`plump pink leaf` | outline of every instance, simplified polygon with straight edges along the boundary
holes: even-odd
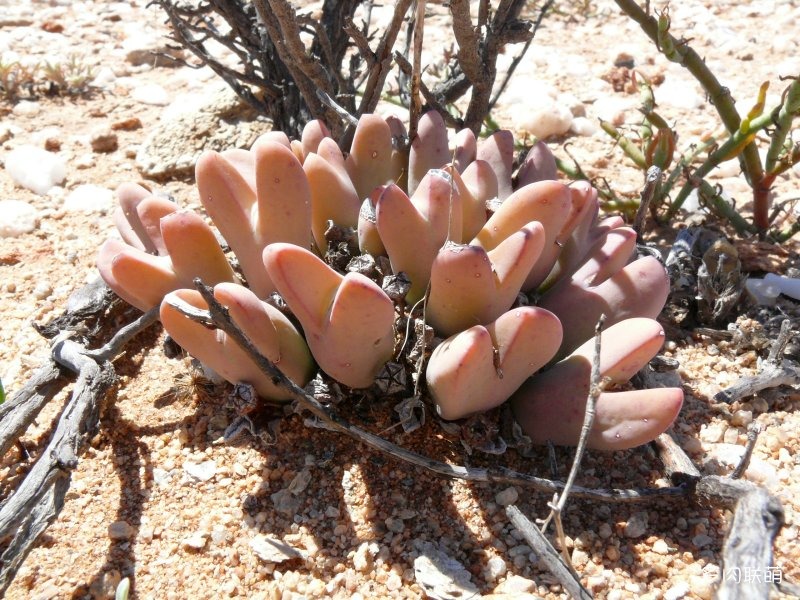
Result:
[[[427,322],[441,335],[448,336],[477,324],[485,325],[495,320],[512,306],[528,273],[542,251],[544,232],[540,223],[534,221],[510,236],[494,249],[488,252],[480,246],[470,245],[446,244],[439,252],[432,265],[430,294],[426,307]]]
[[[548,369],[529,378],[510,399],[515,417],[527,435],[537,444],[550,442],[561,445],[576,445],[582,424],[589,390],[594,342],[592,338],[569,356]],[[596,449],[613,450],[633,447],[652,440],[669,427],[679,412],[683,397],[683,391],[674,387],[647,390],[602,393],[597,401],[595,422],[589,438],[589,446]],[[601,336],[600,374],[618,383],[624,382],[645,365],[658,352],[664,341],[663,328],[651,319],[637,318],[623,321],[606,329]]]
[[[290,379],[301,387],[306,385],[315,371],[313,361],[302,336],[285,316],[273,307],[262,302],[246,288],[232,284],[222,284],[214,289],[214,294],[217,300],[229,309],[231,317],[261,353],[272,362]],[[165,301],[160,306],[160,318],[166,330],[175,341],[189,353],[229,382],[252,384],[260,397],[275,400],[287,400],[291,398],[288,392],[272,383],[271,378],[263,374],[257,366],[233,339],[220,330],[210,329],[187,318]],[[171,293],[182,300],[198,308],[208,308],[199,293],[188,289],[181,289]]]
[[[601,314],[606,315],[606,322],[609,326],[631,317],[644,317],[655,318],[663,307],[669,292],[669,281],[663,266],[655,257],[645,257],[637,260],[620,270],[597,286],[587,286],[585,280],[572,279],[559,283],[541,297],[539,305],[555,313],[561,320],[564,327],[564,342],[559,357],[565,356],[593,335],[594,328]]]
[[[550,360],[560,344],[561,328],[557,319],[550,312],[534,307],[522,307],[509,311],[487,326],[475,326],[444,340],[433,352],[426,370],[426,380],[440,416],[446,419],[456,419],[493,408],[505,401],[527,378]]]
[[[411,140],[408,168],[408,195],[413,196],[423,179],[431,169],[440,169],[450,162],[451,158],[448,142],[447,130],[443,119],[437,111],[431,110],[422,115],[419,120],[416,139]]]
[[[557,180],[557,168],[554,156],[545,142],[539,140],[533,145],[520,168],[518,174],[518,187],[522,187],[534,182],[548,180]]]
[[[502,202],[513,193],[512,178],[514,147],[513,134],[507,130],[499,130],[477,144],[476,159],[488,162],[497,177],[498,185],[498,197]]]
[[[310,251],[289,244],[277,243],[267,247],[264,252],[264,264],[279,292],[302,325],[309,348],[321,369],[338,381],[350,387],[361,388],[371,385],[379,370],[392,355],[394,338],[394,305],[384,292],[371,280],[357,273],[341,276]]]
[[[356,189],[359,198],[363,199],[370,195],[373,189],[378,186],[394,182],[399,175],[393,168],[391,157],[393,152],[392,135],[390,127],[382,117],[374,114],[366,114],[361,116],[355,132],[350,152],[346,160],[347,171]]]

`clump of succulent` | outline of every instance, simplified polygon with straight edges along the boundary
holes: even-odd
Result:
[[[116,222],[122,239],[109,239],[99,251],[98,267],[109,287],[143,311],[160,305],[160,318],[170,337],[205,365],[232,383],[249,382],[263,398],[281,401],[287,398],[224,333],[193,322],[175,308],[174,297],[201,308],[205,303],[191,282],[199,276],[257,348],[298,385],[306,386],[318,371],[349,388],[369,388],[386,364],[408,352],[409,319],[422,320],[435,331],[426,363],[414,362],[423,374],[418,383],[443,420],[462,419],[509,402],[516,420],[535,443],[576,444],[588,391],[594,328],[601,315],[606,316],[600,374],[614,384],[624,384],[659,351],[665,333],[655,320],[668,295],[668,280],[661,264],[653,257],[636,258],[635,235],[618,217],[599,220],[597,193],[587,182],[557,182],[554,157],[543,143],[536,144],[515,171],[513,136],[502,130],[479,142],[469,129],[457,133],[451,145],[443,120],[435,111],[421,117],[417,137],[408,144],[401,121],[369,114],[360,119],[349,153],[343,153],[319,121],[308,123],[299,141],[274,131],[258,139],[251,149],[204,153],[195,167],[199,197],[208,215],[236,260],[232,267],[212,226],[197,213],[182,209],[137,185],[121,185]],[[652,440],[672,423],[683,401],[680,388],[616,391],[612,388],[600,396],[589,446],[601,449],[629,448]]]

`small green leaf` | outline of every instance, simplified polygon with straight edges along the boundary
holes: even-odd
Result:
[[[2,380],[0,378],[0,404],[2,404],[5,400],[5,394],[4,389],[2,384]]]
[[[126,577],[120,581],[116,589],[115,594],[115,600],[128,600],[129,595],[130,591],[130,578]]]

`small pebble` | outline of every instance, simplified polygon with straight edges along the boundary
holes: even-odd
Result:
[[[584,550],[577,548],[575,548],[572,553],[571,558],[572,564],[577,567],[581,567],[587,564],[590,558],[588,553]]]
[[[507,570],[507,565],[504,559],[498,556],[493,556],[487,561],[486,570],[486,576],[488,581],[495,581],[506,574]]]
[[[664,540],[660,539],[655,541],[652,547],[652,551],[658,554],[663,555],[669,554],[670,549],[667,543]]]
[[[770,409],[766,399],[756,396],[750,400],[750,404],[754,414],[761,414],[766,412]]]
[[[209,460],[201,463],[185,462],[183,466],[185,472],[193,478],[199,481],[209,481],[216,473],[216,462],[213,460]]]
[[[23,145],[9,152],[5,157],[5,170],[15,183],[39,195],[44,195],[53,187],[61,184],[66,176],[66,161],[58,155],[37,147],[28,145]]]
[[[84,184],[78,186],[68,194],[64,201],[64,209],[69,212],[94,213],[105,213],[112,209],[114,205],[114,193],[109,189],[98,185],[90,184]]]
[[[722,441],[724,433],[727,428],[727,424],[721,423],[711,423],[702,427],[700,433],[700,438],[703,442],[710,443],[718,443]]]
[[[693,537],[692,540],[693,545],[697,547],[697,548],[701,548],[710,544],[715,540],[706,534],[700,534]]]
[[[499,492],[495,496],[495,500],[499,505],[504,506],[508,506],[517,502],[519,496],[516,488],[512,486],[505,489]]]
[[[182,541],[182,546],[186,549],[195,550],[199,550],[203,549],[206,545],[207,541],[207,534],[200,532],[195,532],[190,536]]]
[[[540,139],[545,139],[552,136],[563,135],[569,131],[573,120],[573,115],[567,107],[554,103],[549,105],[540,107],[535,107],[527,111],[524,118],[516,124],[520,129],[529,133]]]
[[[368,572],[371,568],[373,563],[373,558],[377,555],[379,548],[375,542],[363,542],[356,550],[353,557],[353,566],[357,572],[364,573]]]
[[[135,529],[127,522],[122,520],[114,522],[109,525],[108,532],[109,537],[114,540],[126,540],[131,538],[135,533]]]
[[[385,520],[385,524],[388,530],[394,533],[402,533],[405,528],[405,526],[402,519],[390,517]]]
[[[613,532],[611,527],[609,523],[603,522],[598,529],[598,535],[603,539],[607,539],[611,536]]]
[[[693,594],[702,600],[709,600],[714,597],[714,583],[707,578],[702,576],[692,576],[690,579],[690,586]]]
[[[512,574],[494,589],[494,594],[517,594],[532,593],[536,592],[537,587],[535,582],[531,580],[518,575]]]
[[[155,84],[146,84],[134,88],[131,92],[131,97],[137,101],[145,104],[159,106],[167,106],[170,102],[170,97],[168,93],[162,86]]]
[[[599,131],[599,127],[596,121],[582,116],[578,116],[573,118],[572,122],[570,126],[570,131],[576,135],[584,137],[590,137]]]
[[[647,531],[649,523],[649,517],[647,512],[642,511],[633,514],[626,523],[624,529],[625,536],[629,538],[637,538],[643,536]]]
[[[113,123],[111,126],[112,131],[116,131],[120,130],[125,131],[131,131],[141,129],[143,125],[140,119],[136,117],[132,117],[127,119]]]
[[[118,138],[116,134],[107,130],[101,130],[92,134],[90,141],[91,146],[93,151],[97,153],[108,153],[116,151],[118,148]]]
[[[43,300],[47,298],[52,294],[53,290],[52,286],[45,282],[38,282],[33,291],[33,295],[35,299],[39,300]]]
[[[73,165],[78,169],[88,169],[93,167],[96,163],[95,159],[93,155],[89,153],[78,156],[73,162]]]
[[[664,600],[680,600],[686,596],[690,592],[690,588],[689,584],[685,581],[679,581],[674,584],[664,592]]]
[[[41,111],[41,107],[38,102],[23,100],[17,103],[12,109],[12,113],[14,116],[31,117],[38,115]]]

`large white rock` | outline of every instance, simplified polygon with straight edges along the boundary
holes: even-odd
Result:
[[[38,212],[31,204],[18,200],[12,200],[0,200],[0,238],[17,237],[34,230],[38,227],[39,219]]]
[[[5,160],[5,167],[6,171],[15,183],[40,195],[44,195],[53,187],[62,183],[66,176],[66,163],[64,159],[56,154],[31,145],[22,145],[7,154]]]
[[[92,213],[99,212],[101,213],[109,211],[114,205],[114,195],[111,189],[92,184],[85,184],[77,187],[68,194],[64,201],[64,209],[70,212],[75,212]]]

